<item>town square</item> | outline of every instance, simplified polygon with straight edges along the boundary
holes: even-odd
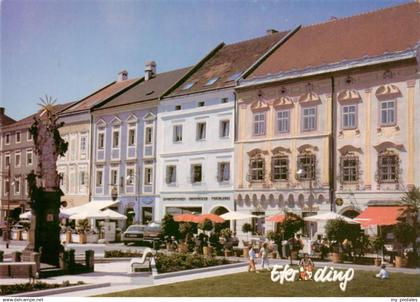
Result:
[[[120,297],[262,297],[303,298],[311,297],[404,298],[414,302],[420,295],[420,22],[419,0],[338,1],[236,0],[123,0],[53,1],[5,0],[1,4],[0,183],[0,296],[57,299]]]

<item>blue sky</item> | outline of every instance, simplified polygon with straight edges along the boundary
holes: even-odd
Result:
[[[115,80],[119,71],[127,69],[130,77],[142,76],[145,61],[156,60],[158,72],[184,67],[194,64],[220,42],[230,43],[263,35],[268,28],[286,30],[301,24],[311,24],[326,21],[332,16],[342,17],[406,2],[399,0],[369,0],[364,1],[334,0],[289,1],[283,0],[262,1],[258,0],[194,0],[118,1],[70,0],[41,1],[2,0],[1,5],[1,58],[0,105],[6,108],[6,113],[17,120],[35,112],[38,108],[39,97],[49,94],[61,103],[79,99],[108,83]]]

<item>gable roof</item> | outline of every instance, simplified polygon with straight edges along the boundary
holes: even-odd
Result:
[[[235,73],[238,77],[252,66],[256,62],[268,51],[290,33],[286,31],[271,34],[261,37],[227,45],[223,44],[219,45],[216,49],[205,58],[202,64],[197,64],[190,75],[171,92],[165,97],[169,97],[229,87],[234,87],[236,79],[231,78]],[[183,90],[184,86],[189,83],[194,83],[191,88]],[[212,80],[216,80],[212,84],[208,85]]]
[[[93,108],[96,109],[104,109],[113,107],[126,105],[136,103],[157,99],[172,86],[179,81],[182,77],[186,75],[191,68],[191,67],[184,68],[171,71],[161,73],[157,73],[154,77],[148,80],[144,80],[140,81],[131,87],[123,93],[117,96],[112,98],[108,101],[102,104],[99,104]]]
[[[406,4],[322,23],[303,27],[250,74],[249,79],[279,74],[292,71],[296,71],[359,60],[402,52],[414,48],[420,39],[420,3],[413,3]]]
[[[34,117],[38,116],[40,115],[42,111],[40,109],[37,113],[33,114],[30,115],[24,118],[6,126],[2,128],[5,129],[9,129],[7,130],[14,129],[18,129],[25,126],[29,127],[34,121]],[[56,114],[60,113],[63,110],[75,103],[73,102],[69,102],[67,103],[54,105],[53,109]]]
[[[90,95],[84,98],[77,102],[72,106],[63,111],[63,114],[69,114],[87,110],[89,110],[107,99],[123,91],[128,88],[132,85],[141,80],[141,78],[136,78],[127,80],[119,81],[115,81],[101,88]]]
[[[5,114],[0,114],[0,127],[6,126],[15,122],[17,122],[14,119]]]

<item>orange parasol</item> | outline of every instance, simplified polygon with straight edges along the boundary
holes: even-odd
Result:
[[[196,222],[197,216],[193,214],[187,213],[183,214],[179,214],[174,216],[174,221],[179,222]]]
[[[279,223],[283,222],[286,216],[287,215],[281,214],[276,214],[278,215],[271,216],[267,218],[267,221],[271,221],[274,222]]]
[[[196,217],[194,222],[198,223],[202,223],[203,222],[207,219],[215,223],[223,223],[225,220],[219,216],[218,215],[207,213],[209,214],[202,214]]]

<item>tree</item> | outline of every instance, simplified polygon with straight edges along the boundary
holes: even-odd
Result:
[[[197,226],[195,223],[187,222],[183,222],[179,224],[179,232],[181,236],[181,237],[185,238],[188,236],[186,235],[191,235],[197,232]]]
[[[417,243],[416,241],[419,234],[419,228],[418,223],[420,204],[420,188],[415,186],[412,189],[405,193],[401,200],[400,204],[404,206],[403,212],[402,213],[401,218],[406,220],[406,221],[412,228],[414,234],[411,238],[411,242],[413,246],[413,251],[416,258],[417,256]],[[403,228],[400,226],[396,228]]]
[[[199,224],[198,227],[200,229],[204,231],[211,231],[213,228],[213,224],[211,220],[207,219],[205,219],[205,221]]]
[[[176,238],[179,238],[180,234],[179,233],[179,223],[175,221],[174,220],[172,215],[168,214],[166,214],[162,220],[161,229],[162,227],[162,234],[163,238],[169,238],[173,236]]]
[[[399,252],[402,257],[403,250],[405,248],[411,243],[416,240],[416,232],[413,226],[408,223],[404,222],[399,222],[394,226],[393,231],[393,232],[397,241],[401,244],[402,248],[402,249],[399,249]]]
[[[279,229],[283,234],[283,238],[287,240],[293,238],[295,234],[296,233],[301,229],[303,228],[304,224],[304,223],[303,219],[299,216],[293,213],[286,213],[285,217],[282,223],[280,224]]]
[[[333,220],[329,220],[327,223],[325,228],[327,236],[330,241],[336,241],[335,248],[343,248],[342,244],[345,239],[350,240],[352,243],[357,245],[356,240],[358,243],[365,244],[365,238],[363,238],[363,242],[359,242],[359,237],[363,234],[361,234],[359,225],[352,225],[347,223],[341,219],[337,219]],[[334,244],[333,247],[334,249]]]

